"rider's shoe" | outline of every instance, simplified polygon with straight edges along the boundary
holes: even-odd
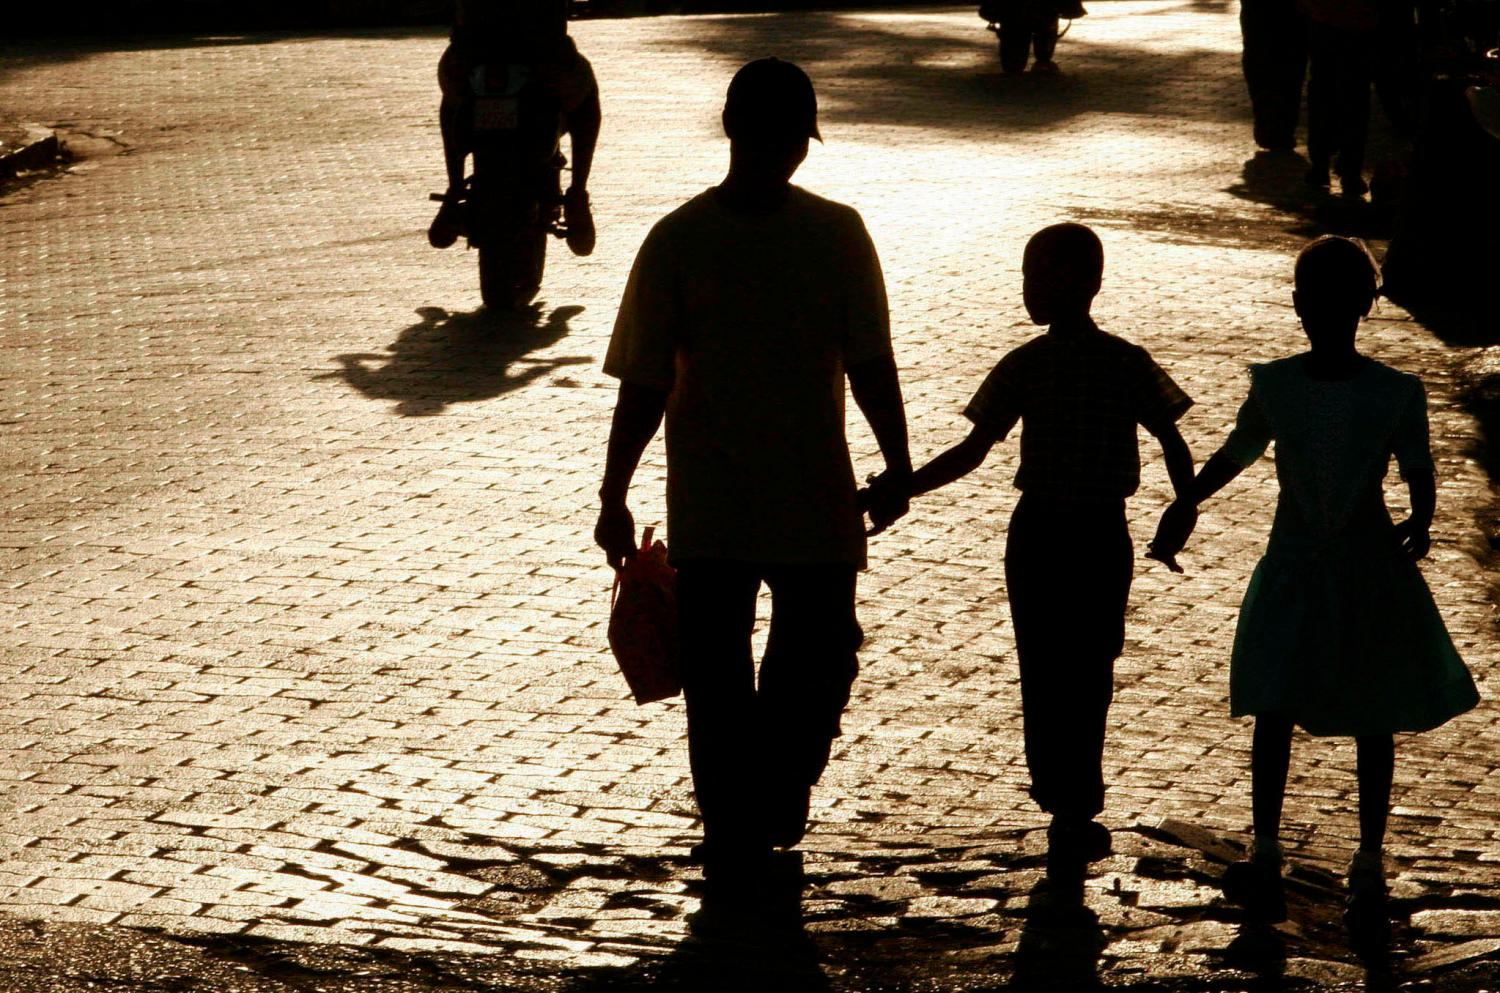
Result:
[[[564,199],[564,218],[566,230],[566,241],[571,251],[577,256],[587,256],[593,252],[596,242],[596,231],[589,204],[588,192],[574,188],[568,191]]]
[[[462,208],[460,194],[451,190],[443,196],[441,205],[428,230],[428,242],[435,248],[444,249],[452,246],[462,232]]]
[[[1049,60],[1039,60],[1032,67],[1030,71],[1033,75],[1052,76],[1056,76],[1061,74],[1061,70],[1055,61]]]

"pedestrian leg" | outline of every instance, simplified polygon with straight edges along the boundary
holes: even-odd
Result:
[[[764,776],[769,837],[774,846],[789,847],[799,842],[806,831],[810,791],[826,767],[858,669],[857,650],[863,637],[855,616],[856,569],[849,564],[769,567],[765,575],[774,600],[766,654],[761,665],[757,700],[761,739],[766,755]]]
[[[689,753],[696,797],[703,823],[705,872],[711,879],[753,875],[767,848],[759,818],[758,758],[754,749],[754,668],[750,645],[759,579],[756,570],[744,563],[678,562],[677,599],[680,630],[680,664],[687,710]]]

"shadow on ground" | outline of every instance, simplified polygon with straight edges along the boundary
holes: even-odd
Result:
[[[883,124],[958,132],[978,140],[1018,130],[1059,129],[1080,114],[1148,115],[1191,120],[1249,120],[1248,104],[1239,81],[1238,53],[1195,47],[1189,34],[1169,51],[1153,51],[1147,59],[1138,47],[1091,40],[1084,21],[1061,43],[1058,58],[1066,73],[1061,77],[1004,76],[1000,72],[994,37],[975,16],[971,31],[953,35],[944,23],[927,32],[913,32],[902,14],[887,28],[878,15],[865,17],[828,11],[797,14],[800,35],[794,44],[779,44],[775,54],[803,65],[819,88],[820,119],[827,123]],[[719,54],[730,65],[766,55],[768,31],[775,27],[773,17],[709,18],[680,45]],[[1221,8],[1212,2],[1142,12],[1144,17]],[[1183,79],[1201,80],[1201,96],[1186,102],[1180,99]]]
[[[384,353],[356,353],[334,356],[341,369],[315,377],[319,379],[341,378],[370,399],[395,401],[394,412],[404,417],[438,415],[451,405],[492,399],[519,388],[562,367],[590,362],[587,356],[532,357],[531,353],[553,347],[568,334],[568,322],[584,309],[575,305],[556,308],[544,317],[539,306],[516,312],[504,312],[483,308],[469,313],[454,312],[438,307],[418,307],[419,321],[403,329]]]
[[[1219,880],[1226,860],[1244,857],[1240,844],[1193,825],[1166,821],[1115,832],[1116,853],[1085,876],[1047,872],[1038,831],[1005,831],[980,844],[940,849],[907,844],[860,853],[804,854],[779,918],[704,918],[701,883],[682,855],[618,852],[603,844],[536,849],[517,844],[403,846],[430,859],[454,848],[475,854],[445,857],[447,872],[490,886],[484,893],[424,890],[432,913],[341,916],[296,922],[296,907],[268,908],[250,934],[171,937],[135,928],[0,919],[0,989],[8,993],[59,993],[104,988],[126,993],[186,988],[242,993],[319,990],[325,993],[869,993],[1084,993],[1108,989],[1148,993],[1308,993],[1323,991],[1478,993],[1500,984],[1500,944],[1443,923],[1498,911],[1500,896],[1462,884],[1439,884],[1395,858],[1404,895],[1392,901],[1394,925],[1389,945],[1359,944],[1341,923],[1342,887],[1333,874],[1299,863],[1287,875],[1290,921],[1273,927],[1251,924],[1219,895]]]

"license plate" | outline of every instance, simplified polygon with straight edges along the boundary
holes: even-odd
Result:
[[[474,116],[474,126],[476,130],[515,130],[519,125],[519,99],[515,97],[477,97],[475,101]]]

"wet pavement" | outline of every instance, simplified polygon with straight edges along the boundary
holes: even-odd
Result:
[[[1248,839],[1248,725],[1227,718],[1227,654],[1240,595],[1268,529],[1275,480],[1263,462],[1206,513],[1182,577],[1140,559],[1106,755],[1117,852],[1079,890],[1043,885],[1041,817],[1025,798],[1016,682],[1001,563],[1015,446],[875,540],[861,590],[863,672],[803,847],[802,929],[727,942],[691,934],[699,876],[686,860],[696,836],[679,701],[635,708],[603,639],[610,577],[589,537],[614,385],[598,369],[630,259],[652,221],[720,176],[728,154],[715,129],[723,85],[742,60],[773,52],[803,63],[820,89],[823,135],[797,179],[862,211],[883,257],[918,458],[962,436],[961,406],[998,355],[1030,334],[1019,305],[1020,248],[1038,226],[1068,217],[1094,224],[1107,246],[1100,324],[1145,345],[1199,401],[1183,429],[1201,460],[1225,434],[1244,386],[1243,365],[1301,348],[1288,294],[1292,253],[1319,226],[1379,230],[1368,208],[1303,193],[1290,165],[1253,156],[1232,5],[1154,2],[1099,3],[1062,43],[1062,80],[1001,78],[990,38],[968,8],[580,22],[574,32],[601,77],[606,118],[593,190],[601,246],[587,261],[554,249],[537,312],[507,320],[480,311],[473,255],[432,252],[422,236],[441,173],[435,124],[437,31],[166,39],[72,51],[0,47],[0,106],[63,131],[79,161],[0,196],[4,525],[0,525],[0,811],[0,940],[10,963],[0,989],[498,989],[763,988],[936,990],[1047,986],[1213,990],[1390,987],[1472,990],[1500,988],[1500,731],[1493,702],[1437,731],[1400,740],[1390,846],[1397,924],[1389,959],[1357,955],[1341,930],[1339,880],[1355,837],[1352,743],[1297,738],[1285,824],[1294,877],[1292,921],[1270,933],[1244,930],[1214,882]],[[1495,361],[1492,348],[1448,346],[1387,302],[1363,332],[1368,352],[1425,378],[1442,494],[1427,579],[1486,697],[1493,696],[1496,511],[1463,388]],[[632,501],[639,522],[661,520],[660,444],[649,452]],[[1169,488],[1155,461],[1131,507],[1140,548]],[[872,439],[854,427],[857,469],[879,468]]]

